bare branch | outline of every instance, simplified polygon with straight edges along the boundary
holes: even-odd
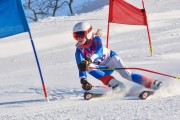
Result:
[[[73,14],[72,6],[73,0],[68,0],[61,2],[63,0],[25,0],[25,3],[23,5],[28,14],[27,15],[28,18],[34,20],[32,21],[37,21],[38,19],[50,16],[56,16],[57,11],[66,4],[67,4],[70,10],[70,13]]]

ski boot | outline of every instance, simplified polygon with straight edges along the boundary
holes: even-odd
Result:
[[[125,91],[126,88],[124,84],[121,82],[113,78],[113,79],[110,80],[108,84],[108,86],[112,88],[113,90],[113,91],[117,92],[121,92]]]
[[[156,80],[151,84],[150,88],[154,90],[158,90],[161,86],[162,88],[163,83],[160,81]]]
[[[162,87],[162,83],[163,84],[161,81],[155,80],[154,81],[151,85],[150,88],[153,90],[146,90],[140,93],[139,96],[140,99],[143,100],[147,99],[149,96],[154,95],[154,94],[156,91],[157,90],[161,87]]]

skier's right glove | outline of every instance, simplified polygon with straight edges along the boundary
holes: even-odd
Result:
[[[86,71],[88,67],[88,61],[84,60],[81,62],[80,63],[78,66],[79,71]]]
[[[90,58],[86,58],[86,60],[81,61],[78,66],[79,71],[86,71],[87,70],[90,63],[92,63],[92,60]]]
[[[92,85],[88,82],[86,78],[82,78],[81,80],[82,88],[85,90],[91,90],[92,89]]]

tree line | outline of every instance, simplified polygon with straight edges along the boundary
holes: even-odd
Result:
[[[65,6],[68,6],[71,16],[72,14],[73,16],[74,12],[72,7],[74,0],[24,0],[23,7],[24,5],[24,8],[27,12],[26,17],[34,21],[38,21],[40,19],[45,18],[49,16],[53,16],[52,17],[56,16],[57,13],[59,9]],[[90,0],[88,1],[86,1],[88,2],[83,4],[86,4],[91,1]]]

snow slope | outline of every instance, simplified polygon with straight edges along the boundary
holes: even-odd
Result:
[[[38,72],[30,41],[27,33],[1,39],[0,52],[0,105],[0,120],[56,120],[82,120],[86,119],[91,120],[103,120],[105,119],[112,120],[116,119],[121,120],[133,120],[131,119],[142,120],[146,119],[149,120],[167,120],[171,119],[178,120],[180,119],[180,81],[170,78],[158,75],[140,71],[134,71],[154,78],[163,81],[165,85],[165,87],[151,99],[144,101],[133,98],[129,99],[119,98],[102,98],[89,101],[82,100],[83,91],[80,85],[74,55],[76,42],[72,37],[72,28],[74,24],[80,21],[88,21],[93,25],[94,31],[98,28],[103,29],[103,43],[105,46],[107,24],[108,6],[104,6],[104,7],[92,12],[79,14],[75,16],[50,18],[36,23],[31,23],[30,26],[38,55],[44,79],[50,100],[50,102],[45,102],[40,79]],[[152,58],[150,55],[146,30],[145,26],[131,26],[127,25],[111,24],[109,48],[115,50],[129,67],[138,67],[152,70],[172,75],[180,75],[179,71],[180,49],[180,8],[177,0],[145,0],[145,4],[147,9],[149,24],[154,52]],[[138,85],[125,80],[116,73],[112,74],[118,79],[124,82],[129,89],[130,93],[144,88]],[[93,85],[102,85],[102,83],[88,75],[89,82],[90,80]],[[127,0],[137,6],[141,6],[141,2],[138,0]]]

